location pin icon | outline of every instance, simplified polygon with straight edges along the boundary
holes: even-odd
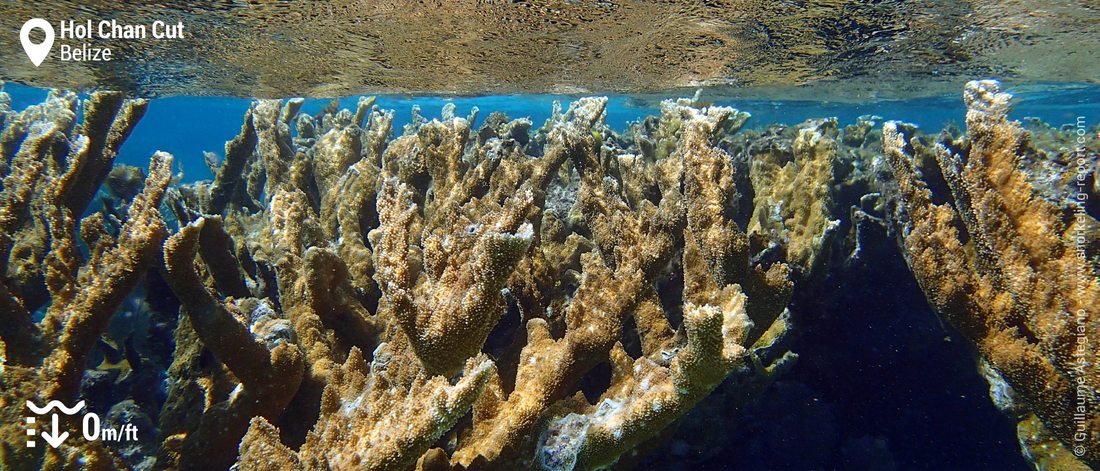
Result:
[[[26,53],[34,65],[38,67],[50,53],[55,37],[55,33],[49,22],[40,18],[34,18],[25,22],[20,31],[20,37],[21,43]],[[30,31],[36,28],[41,29],[45,34],[45,38],[43,42],[38,44],[33,43],[30,39]]]

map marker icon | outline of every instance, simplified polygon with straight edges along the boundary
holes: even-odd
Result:
[[[40,18],[34,18],[25,22],[20,31],[20,41],[26,53],[34,65],[37,67],[45,60],[52,48],[55,37],[55,33],[49,22]],[[30,32],[36,28],[40,29],[45,33],[45,37],[44,41],[38,44],[33,43],[30,38]]]

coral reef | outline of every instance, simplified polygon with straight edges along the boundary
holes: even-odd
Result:
[[[836,183],[834,167],[837,163],[837,124],[835,120],[821,120],[796,127],[797,136],[788,148],[774,142],[751,153],[750,168],[751,181],[755,197],[764,201],[756,204],[748,232],[769,241],[770,245],[786,247],[788,260],[801,271],[808,272],[816,266],[830,236],[839,225],[839,219],[832,219],[833,187]]]
[[[891,235],[934,309],[978,348],[995,405],[1018,421],[1021,447],[1040,466],[1096,466],[1099,422],[1077,421],[1068,403],[1096,410],[1097,377],[1077,365],[1095,361],[1096,347],[1078,348],[1076,334],[1096,335],[1098,226],[1091,208],[1064,190],[1077,155],[1051,149],[1072,146],[1074,136],[1029,120],[1030,133],[1006,118],[1008,98],[987,81],[967,87],[967,135],[948,129],[934,143],[912,126],[867,116],[842,129],[835,118],[743,131],[750,114],[695,98],[662,101],[661,112],[617,132],[606,125],[607,98],[580,98],[536,128],[530,120],[491,113],[476,129],[478,110],[458,117],[452,104],[431,120],[414,108],[410,124],[395,130],[393,113],[362,97],[351,110],[334,101],[313,116],[303,112],[303,99],[254,101],[222,154],[206,153],[213,180],[173,182],[170,155],[155,153],[147,171],[113,162],[147,105],[112,93],[52,93],[45,102],[15,113],[0,92],[0,256],[0,434],[0,467],[7,469],[302,469],[535,470],[628,469],[667,449],[685,468],[726,458],[685,441],[710,444],[751,432],[692,435],[749,409],[757,412],[750,425],[780,414],[767,391],[786,401],[808,401],[815,393],[801,384],[772,385],[795,365],[793,327],[856,293],[834,293],[850,269],[873,281],[877,258],[893,255],[897,272],[909,277]],[[25,448],[24,403],[80,399],[112,423],[139,423],[146,435],[132,444],[70,440],[58,448]],[[869,436],[843,442],[845,461],[893,463],[887,441]],[[841,445],[832,437],[822,437],[806,466]],[[1085,162],[1086,194],[1096,198],[1095,158]],[[61,428],[79,436],[79,418],[68,418]],[[818,404],[814,417],[831,418],[830,407]]]
[[[109,222],[100,211],[79,219],[108,175],[119,148],[142,116],[147,105],[145,100],[125,100],[118,93],[95,93],[83,101],[82,122],[77,122],[79,102],[75,94],[54,92],[43,102],[19,113],[7,112],[0,140],[4,155],[3,199],[0,203],[0,264],[0,303],[3,307],[0,334],[3,367],[0,371],[0,412],[4,441],[0,461],[6,469],[20,469],[33,467],[68,468],[80,464],[91,469],[120,466],[116,458],[96,442],[68,444],[48,450],[25,447],[24,404],[29,401],[40,405],[55,400],[68,402],[76,398],[89,357],[113,316],[149,268],[155,264],[167,230],[158,209],[170,180],[171,156],[160,152],[153,156],[143,188],[130,200],[122,221]],[[79,433],[75,420],[62,424],[68,432]]]
[[[729,156],[710,144],[729,118],[747,118],[731,109],[670,102],[654,133],[662,135],[669,152],[639,157],[623,152],[602,121],[606,99],[583,99],[556,115],[531,139],[525,134],[530,121],[494,118],[475,133],[466,119],[445,108],[442,120],[414,119],[403,135],[385,144],[393,117],[362,100],[355,114],[331,107],[315,118],[295,113],[300,102],[258,101],[246,115],[240,136],[229,143],[215,182],[184,186],[170,196],[173,212],[184,227],[164,245],[168,278],[190,322],[181,321],[176,341],[199,339],[225,367],[200,366],[178,350],[166,412],[199,407],[225,417],[220,429],[241,438],[239,469],[325,468],[490,467],[581,469],[608,466],[683,415],[735,369],[771,373],[747,350],[773,325],[770,339],[786,328],[779,318],[792,288],[786,265],[775,262],[768,270],[751,263],[746,234],[724,215],[734,198]],[[166,460],[188,469],[190,458],[237,442],[203,437],[204,425],[175,412],[161,415]],[[682,326],[674,329],[657,294],[658,283],[676,276],[683,280]],[[590,403],[579,391],[585,376],[602,363],[612,366],[612,383]],[[505,315],[515,315],[512,338],[491,349],[485,343]],[[585,424],[555,445],[546,439],[563,419]],[[636,326],[641,350],[631,357],[622,345],[628,322]],[[258,318],[280,327],[274,343]],[[654,198],[630,198],[630,191],[647,193]]]
[[[957,142],[949,137],[931,147],[911,137],[912,130],[890,121],[883,128],[884,152],[896,176],[901,209],[900,243],[915,276],[934,308],[972,341],[993,370],[1014,391],[1022,409],[1090,466],[1100,465],[1100,417],[1086,412],[1097,410],[1100,381],[1093,366],[1097,360],[1097,344],[1086,341],[1100,333],[1100,285],[1097,281],[1097,257],[1087,241],[1097,241],[1098,221],[1065,199],[1048,199],[1031,183],[1035,178],[1027,163],[1036,152],[1020,123],[1007,121],[1011,95],[999,92],[999,84],[990,80],[969,82],[965,90],[967,137]],[[1020,426],[1033,428],[1038,424],[1029,417]],[[927,171],[931,161],[938,172]],[[1080,155],[1083,162],[1096,156]]]

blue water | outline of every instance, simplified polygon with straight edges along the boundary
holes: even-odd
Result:
[[[209,179],[213,176],[204,163],[203,151],[212,151],[222,156],[225,143],[238,133],[245,113],[251,103],[250,99],[207,97],[168,97],[151,100],[147,113],[120,151],[117,162],[144,167],[153,153],[159,150],[172,153],[185,181]],[[878,101],[863,103],[838,103],[803,101],[771,101],[767,100],[715,101],[719,105],[732,106],[752,114],[748,127],[762,127],[772,123],[795,124],[810,118],[837,117],[841,126],[855,122],[861,115],[876,115],[885,119],[911,122],[931,132],[936,132],[949,122],[962,123],[965,113],[961,93],[947,96],[899,101]],[[379,96],[376,103],[382,108],[395,110],[394,129],[398,132],[411,118],[412,105],[417,105],[426,119],[438,118],[445,103],[455,103],[457,116],[467,116],[474,106],[480,109],[475,128],[493,111],[502,111],[512,118],[529,117],[537,127],[550,117],[553,101],[560,100],[564,106],[576,96],[554,95],[525,95],[519,96],[439,97]],[[1056,126],[1075,121],[1077,116],[1084,116],[1089,126],[1100,122],[1100,85],[1016,86],[1008,85],[1005,90],[1014,93],[1017,102],[1012,113],[1012,118],[1035,117]],[[624,129],[628,123],[660,112],[655,101],[642,101],[623,95],[610,95],[606,122],[615,129]],[[43,100],[49,91],[17,84],[6,84],[3,89],[12,96],[13,108],[20,109]],[[315,114],[328,105],[329,99],[308,99],[302,108],[303,112]],[[341,107],[354,110],[358,97],[341,98]]]

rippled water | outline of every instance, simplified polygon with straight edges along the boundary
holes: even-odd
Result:
[[[955,93],[967,79],[984,75],[1017,82],[1095,82],[1100,75],[1100,10],[1093,0],[989,0],[945,1],[806,0],[526,1],[337,0],[304,2],[178,1],[140,5],[101,1],[4,2],[0,14],[0,78],[33,85],[122,89],[141,95],[340,96],[363,93],[499,94],[514,93],[656,92],[710,85],[729,95],[780,98],[865,100]],[[23,20],[41,16],[53,21],[115,19],[130,23],[185,22],[184,41],[93,40],[91,45],[112,47],[118,59],[107,63],[64,63],[48,61],[36,70],[23,55],[16,39]]]

